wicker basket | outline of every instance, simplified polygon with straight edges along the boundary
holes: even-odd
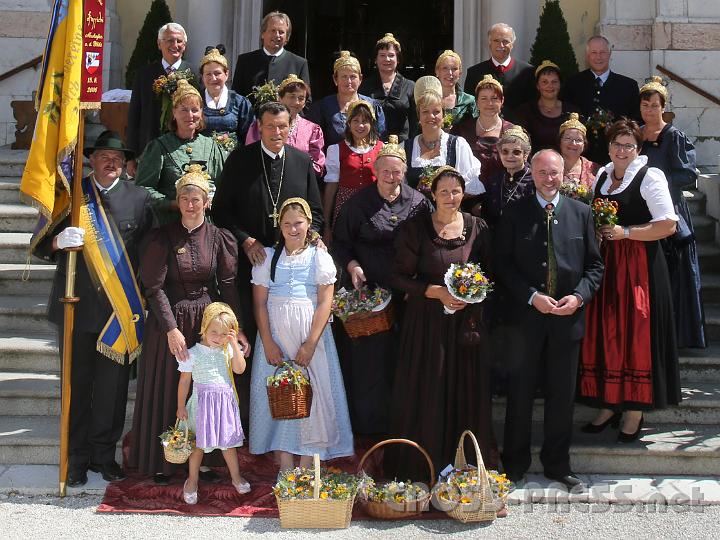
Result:
[[[282,528],[315,528],[332,529],[349,528],[355,496],[346,500],[340,500],[320,499],[320,463],[319,454],[314,454],[314,490],[313,499],[281,499],[276,496]]]
[[[293,385],[283,386],[266,386],[270,411],[272,418],[276,420],[284,420],[305,418],[309,416],[311,408],[313,394],[311,384],[303,384],[298,388]],[[278,366],[275,371],[276,374],[283,366]]]
[[[464,451],[465,436],[469,436],[473,443],[477,460],[478,482],[479,489],[472,502],[464,504],[454,503],[445,511],[449,516],[464,523],[473,522],[491,522],[496,518],[496,514],[501,505],[493,494],[476,437],[471,431],[467,430],[460,437],[456,451],[455,461],[454,465],[456,469],[466,469],[468,466]]]
[[[363,471],[363,466],[368,457],[377,449],[383,446],[393,444],[405,444],[411,446],[421,452],[425,458],[428,464],[430,472],[430,481],[428,493],[426,496],[415,501],[411,501],[403,503],[398,503],[393,501],[377,502],[360,500],[365,510],[369,515],[378,519],[396,520],[409,518],[417,516],[428,509],[435,477],[435,470],[431,458],[424,448],[415,442],[407,439],[389,439],[378,443],[365,452],[358,466],[358,472]]]
[[[389,330],[392,326],[393,322],[393,315],[394,311],[392,302],[389,302],[385,308],[379,311],[372,311],[350,315],[343,323],[346,332],[350,338],[355,338],[368,336]]]
[[[189,441],[189,431],[187,421],[185,421],[185,443],[175,447],[168,445],[167,446],[161,443],[163,447],[164,456],[167,461],[174,464],[183,464],[188,460],[195,448],[195,441]],[[176,419],[175,428],[177,430],[180,420]]]

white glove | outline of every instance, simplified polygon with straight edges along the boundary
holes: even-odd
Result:
[[[78,247],[82,246],[84,243],[84,237],[85,231],[83,228],[75,227],[67,227],[56,236],[58,249],[62,249]]]

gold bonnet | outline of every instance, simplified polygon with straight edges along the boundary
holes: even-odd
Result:
[[[298,83],[304,85],[307,90],[307,85],[304,80],[303,80],[293,73],[291,73],[281,82],[277,89],[278,96],[289,84]]]
[[[206,54],[202,58],[200,62],[200,72],[202,75],[203,66],[208,63],[213,62],[220,64],[227,72],[229,63],[228,62],[225,56],[223,56],[217,48],[213,48]]]
[[[390,135],[387,143],[383,145],[383,146],[376,156],[376,160],[382,157],[397,157],[405,163],[407,163],[407,159],[403,144],[400,144],[397,135]]]
[[[376,47],[380,48],[381,46],[387,47],[388,45],[392,45],[396,48],[397,52],[401,52],[401,46],[399,42],[392,33],[386,33],[383,38],[382,38],[376,42]]]
[[[199,99],[201,104],[204,102],[198,90],[194,86],[184,79],[180,79],[177,83],[177,87],[175,91],[172,95],[172,104],[174,108],[175,106],[185,98],[192,95]]]
[[[231,319],[231,329],[237,332],[239,330],[239,326],[237,318],[230,306],[222,302],[211,302],[205,309],[201,324],[200,335],[204,335],[206,332],[208,327],[216,317],[222,314],[228,314]]]
[[[356,107],[361,106],[366,108],[372,119],[375,123],[377,121],[374,106],[366,100],[359,99],[352,102],[348,105],[347,110],[346,116],[349,120],[352,115],[352,113]]]
[[[663,83],[663,79],[658,76],[652,76],[649,82],[643,85],[640,89],[640,93],[653,90],[656,91],[663,96],[664,100],[667,101],[668,99],[668,92],[666,87]]]
[[[477,84],[475,88],[475,95],[477,96],[479,90],[484,89],[489,86],[494,86],[499,90],[502,95],[503,89],[502,84],[491,75],[486,73],[481,80]]]
[[[305,215],[308,219],[311,225],[313,218],[311,210],[309,205],[306,200],[300,197],[292,197],[285,200],[281,206],[279,211],[279,215],[282,216],[287,206],[291,204],[299,204],[302,208]]]
[[[518,125],[514,125],[502,133],[502,138],[509,137],[513,137],[518,138],[522,140],[528,144],[531,144],[529,135],[522,127]]]
[[[442,61],[447,58],[451,57],[457,60],[460,70],[462,70],[462,61],[460,55],[456,52],[452,50],[444,50],[438,57],[436,61],[435,68],[437,69]]]
[[[357,58],[351,55],[349,51],[344,50],[340,52],[340,57],[334,62],[333,69],[334,75],[340,68],[349,68],[354,71],[360,74],[362,73],[360,64]]]
[[[560,69],[558,65],[551,61],[546,59],[542,61],[540,65],[536,68],[535,73],[534,73],[536,78],[541,70],[548,68],[554,68],[558,71],[560,71]]]
[[[207,196],[210,192],[210,186],[209,181],[211,177],[204,170],[202,165],[198,164],[192,164],[188,166],[186,173],[182,175],[175,185],[176,193],[179,193],[181,189],[189,185],[195,186],[204,191]]]
[[[587,134],[587,129],[585,125],[579,120],[579,114],[574,112],[570,114],[568,120],[561,124],[559,131],[559,135],[562,135],[565,130],[570,129],[576,129],[580,131],[585,135]]]
[[[435,93],[439,99],[442,99],[442,86],[440,80],[434,76],[422,76],[416,82],[414,88],[414,99],[416,103],[424,95],[428,93]]]

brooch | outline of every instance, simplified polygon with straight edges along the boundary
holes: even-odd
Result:
[[[389,219],[393,222],[397,222],[398,221],[398,217],[395,215],[391,215]]]
[[[218,110],[219,114],[224,115],[225,115],[225,108],[222,108]]]
[[[187,251],[185,247],[182,247],[177,250],[178,255],[179,254],[183,254]]]
[[[185,150],[187,154],[192,154],[193,149],[191,149],[193,148],[188,146]]]

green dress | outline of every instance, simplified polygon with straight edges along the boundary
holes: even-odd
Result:
[[[175,183],[184,173],[187,165],[194,162],[204,162],[210,176],[211,190],[215,189],[225,161],[225,156],[213,139],[200,133],[190,140],[181,139],[175,133],[167,133],[150,141],[141,157],[135,180],[136,185],[142,186],[150,192],[153,208],[159,225],[161,225],[178,220],[180,216],[178,212],[170,209],[170,203],[176,199]]]
[[[478,113],[476,106],[476,101],[473,96],[462,91],[458,84],[456,87],[456,104],[454,108],[450,110],[443,110],[447,118],[448,114],[452,115],[452,123],[449,125],[444,125],[443,128],[445,131],[449,132],[452,127],[459,123],[468,116],[477,117]]]

